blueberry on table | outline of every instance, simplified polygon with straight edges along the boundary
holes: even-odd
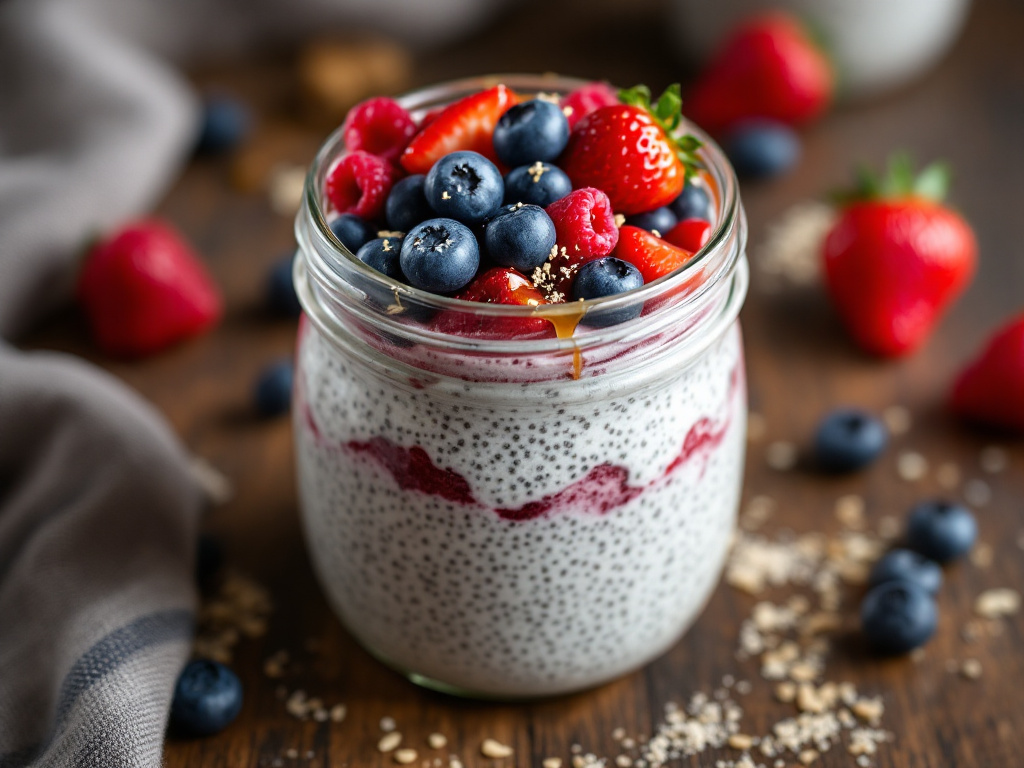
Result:
[[[190,736],[205,736],[220,732],[236,719],[242,705],[242,686],[236,674],[222,664],[208,660],[197,660],[189,663],[182,672],[176,684],[170,712],[171,726],[180,734]]]
[[[791,127],[778,122],[769,120],[751,120],[738,125],[731,130],[723,140],[723,147],[738,176],[749,178],[766,178],[782,174],[792,168],[800,157],[800,139]]]
[[[234,98],[227,96],[212,96],[204,101],[202,119],[196,146],[198,152],[212,154],[228,151],[238,145],[248,134],[252,125],[252,116],[245,104]]]
[[[912,550],[897,548],[890,551],[876,562],[870,573],[869,586],[875,586],[888,581],[901,580],[913,582],[930,594],[934,595],[938,593],[943,580],[942,570],[938,563]]]
[[[274,263],[268,274],[266,289],[267,304],[270,309],[283,316],[292,317],[298,317],[301,313],[301,306],[295,288],[293,280],[293,273],[294,255],[290,254]]]
[[[678,218],[671,208],[665,206],[644,213],[636,214],[626,218],[626,224],[644,229],[655,233],[662,238],[678,224]]]
[[[504,200],[507,205],[519,202],[545,207],[569,194],[572,190],[572,184],[567,174],[556,166],[538,161],[530,165],[525,165],[515,168],[506,175],[504,180],[505,188]]]
[[[280,361],[269,366],[262,371],[256,383],[254,391],[254,403],[256,411],[262,416],[269,417],[277,416],[287,412],[290,408],[293,379],[293,367],[290,361]]]
[[[415,174],[398,181],[392,188],[385,205],[385,215],[388,226],[392,231],[407,232],[415,226],[425,220],[433,217],[434,213],[425,196],[424,187],[426,176],[422,174]]]
[[[356,215],[346,213],[339,216],[330,222],[330,228],[339,241],[353,254],[364,244],[377,236],[377,228]]]
[[[592,299],[616,295],[643,286],[643,278],[639,270],[631,264],[615,257],[606,257],[587,262],[581,266],[572,287],[571,300]],[[593,310],[584,316],[582,323],[594,327],[605,327],[628,321],[638,316],[642,309],[642,302],[613,310]]]
[[[493,132],[493,146],[498,157],[509,166],[516,166],[537,161],[550,161],[558,157],[567,145],[570,131],[567,119],[559,105],[542,99],[533,99],[513,106],[500,117]]]
[[[681,193],[669,206],[679,221],[687,219],[701,219],[707,221],[712,221],[712,201],[709,193],[704,185],[691,178],[687,180]]]
[[[848,472],[864,467],[879,456],[888,443],[888,431],[881,420],[868,412],[854,408],[842,408],[829,413],[819,424],[815,439],[815,454],[818,464],[822,469],[833,472]]]
[[[917,504],[911,511],[908,521],[906,536],[906,545],[911,549],[938,562],[943,563],[956,559],[969,551],[977,538],[977,523],[972,513],[962,505],[941,500],[929,500]]]
[[[481,154],[471,151],[457,151],[444,156],[433,165],[426,177],[424,187],[427,200],[436,213],[469,225],[482,223],[496,212],[504,199],[504,182],[496,166]]]
[[[448,218],[429,219],[415,227],[404,238],[400,255],[400,267],[410,284],[423,290],[443,294],[455,292],[467,285],[475,275],[480,261],[479,244],[472,231],[462,223]]]
[[[512,267],[527,275],[546,262],[556,242],[556,233],[554,224],[543,208],[535,205],[514,204],[500,211],[498,215],[487,223],[485,230],[485,242],[489,258],[498,265]]]
[[[862,629],[869,645],[877,652],[886,655],[897,655],[906,653],[926,643],[933,635],[937,627],[938,613],[936,604],[931,595],[915,582],[904,580],[896,580],[883,582],[870,590],[865,597],[861,606]]]
[[[388,236],[373,239],[363,245],[356,253],[357,258],[375,270],[394,280],[405,281],[399,264],[403,237]]]

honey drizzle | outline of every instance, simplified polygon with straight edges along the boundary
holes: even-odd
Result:
[[[552,314],[538,313],[550,322],[554,329],[558,339],[571,339],[585,312],[581,306],[576,313],[571,314],[565,313]],[[581,351],[574,341],[573,356],[573,380],[579,380],[583,364]]]

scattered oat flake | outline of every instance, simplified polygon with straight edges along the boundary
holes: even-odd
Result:
[[[562,759],[558,757],[548,757],[543,760],[542,764],[542,768],[562,768]]]
[[[301,204],[306,175],[306,168],[302,165],[280,165],[272,169],[269,179],[268,186],[269,199],[271,207],[274,212],[284,216],[293,216],[298,210]]]
[[[1015,590],[1008,588],[999,588],[983,591],[975,600],[975,612],[985,618],[995,619],[1016,614],[1021,608],[1021,594]]]
[[[379,721],[379,727],[381,731],[387,733],[395,730],[397,726],[396,722],[393,717],[385,716]]]
[[[961,665],[960,671],[963,676],[968,679],[975,680],[981,677],[982,673],[982,666],[979,660],[975,658],[968,658]]]
[[[289,748],[285,753],[286,758],[294,760],[298,758],[298,750],[294,748]]]
[[[881,698],[865,698],[858,700],[851,705],[851,710],[857,717],[874,725],[878,723],[884,713],[884,705]]]
[[[335,704],[330,710],[330,718],[332,722],[338,723],[343,722],[347,714],[347,707],[343,704]]]
[[[820,255],[821,243],[834,222],[836,214],[833,208],[818,201],[801,201],[786,210],[769,225],[765,239],[757,249],[754,261],[764,274],[783,279],[794,285],[806,285],[817,280],[820,273]]]
[[[779,471],[786,471],[795,467],[798,459],[798,453],[796,445],[790,442],[784,441],[776,441],[768,445],[765,453],[767,464],[772,468]]]
[[[980,568],[987,568],[991,566],[994,560],[994,551],[991,545],[983,542],[975,545],[971,550],[969,554],[969,558],[972,564]]]
[[[408,764],[413,762],[417,759],[418,755],[417,751],[415,749],[407,748],[397,750],[394,754],[394,762],[401,764]]]
[[[757,442],[763,439],[767,432],[767,424],[765,418],[761,414],[754,412],[749,412],[747,418],[747,439],[752,442]]]
[[[979,464],[982,470],[990,474],[997,474],[1005,470],[1009,463],[1009,458],[1007,452],[1003,449],[997,446],[988,446],[982,450],[979,456]]]
[[[381,738],[378,743],[378,750],[383,753],[390,752],[398,747],[402,740],[402,734],[397,731],[390,731]]]
[[[231,500],[235,492],[232,482],[219,470],[204,458],[196,455],[191,455],[189,463],[189,471],[192,477],[200,487],[210,502],[216,505],[222,505]]]
[[[633,759],[627,755],[623,754],[619,754],[615,759],[615,764],[620,768],[630,768],[633,763]]]
[[[878,525],[878,535],[885,539],[894,539],[900,535],[902,528],[902,523],[896,516],[890,515],[886,515],[879,520]]]
[[[882,413],[882,418],[891,433],[897,436],[905,434],[909,431],[912,425],[912,419],[910,411],[906,408],[898,405],[894,405],[884,409]]]
[[[428,736],[427,741],[430,747],[434,749],[443,749],[447,744],[447,739],[443,734],[434,732]]]
[[[836,500],[834,511],[837,519],[842,525],[855,530],[861,530],[866,526],[864,517],[865,505],[864,498],[856,494],[849,494],[840,497]]]
[[[512,747],[501,743],[493,739],[485,739],[481,745],[481,752],[485,757],[497,759],[511,756],[514,752]]]
[[[926,458],[919,453],[912,451],[907,451],[900,454],[897,461],[897,471],[899,476],[905,481],[912,482],[923,479],[928,474],[928,463]]]
[[[800,752],[798,756],[799,761],[804,765],[810,765],[816,761],[820,757],[820,753],[816,750],[812,749],[808,749]]]
[[[965,500],[972,506],[977,507],[983,507],[988,505],[992,499],[992,490],[988,483],[979,479],[972,479],[965,484],[963,492]]]
[[[754,745],[754,739],[750,735],[738,733],[729,736],[728,745],[731,748],[743,751],[748,750]]]

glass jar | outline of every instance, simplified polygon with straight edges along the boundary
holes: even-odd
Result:
[[[746,396],[742,343],[737,316],[747,288],[746,225],[733,173],[719,149],[693,126],[688,128],[706,142],[700,153],[716,205],[717,224],[709,242],[685,268],[630,293],[581,303],[531,307],[476,303],[432,295],[389,279],[356,259],[332,234],[322,204],[324,175],[344,150],[339,132],[329,137],[310,170],[296,229],[300,247],[294,277],[302,306],[293,412],[301,506],[308,546],[322,585],[345,626],[374,656],[421,684],[465,696],[512,698],[563,693],[611,680],[669,649],[698,614],[719,578],[733,529],[744,467]],[[569,91],[581,81],[550,77],[509,76],[464,80],[417,91],[400,100],[415,116],[499,81],[521,93]],[[636,319],[601,328],[600,318],[643,305]]]

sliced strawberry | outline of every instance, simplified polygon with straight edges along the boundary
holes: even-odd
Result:
[[[561,105],[571,129],[584,117],[604,106],[611,106],[619,104],[617,89],[604,82],[597,81],[589,83],[566,95],[561,101]]]
[[[125,357],[139,357],[157,352],[179,341],[199,334],[213,326],[222,314],[222,301],[216,286],[192,249],[174,229],[162,222],[150,219],[132,223],[91,247],[77,282],[77,295],[88,318],[95,341],[106,354]]]
[[[953,410],[964,419],[999,429],[1024,434],[1024,313],[1013,319],[995,332],[979,356],[960,373],[953,388],[950,403]]]
[[[540,306],[548,303],[530,280],[516,270],[497,266],[481,274],[460,293],[457,298],[474,302],[526,306]],[[506,318],[475,316],[468,312],[456,311],[444,311],[435,322],[435,329],[444,333],[495,338],[512,338],[525,336],[550,335],[553,331],[551,323],[542,318]]]
[[[505,111],[519,101],[518,95],[503,85],[499,85],[466,97],[450,105],[434,118],[413,138],[401,156],[401,164],[411,174],[426,174],[436,161],[449,153],[460,150],[475,151],[496,162],[497,158],[493,148],[492,135],[498,120]]]
[[[683,266],[693,257],[693,253],[666,242],[646,230],[636,227],[627,225],[620,228],[619,241],[614,253],[616,257],[632,264],[640,270],[646,284],[671,273]]]
[[[690,252],[696,253],[709,241],[712,230],[710,222],[700,219],[686,219],[681,221],[666,234],[663,239],[669,243]]]

